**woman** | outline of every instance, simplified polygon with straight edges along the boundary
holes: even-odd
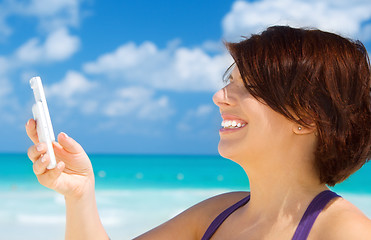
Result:
[[[235,192],[223,194],[201,202],[156,228],[142,235],[138,239],[324,239],[371,239],[371,221],[352,204],[329,190],[326,185],[332,186],[344,180],[363,165],[370,156],[371,140],[370,134],[371,110],[370,91],[371,73],[367,52],[361,43],[351,41],[334,34],[320,31],[277,26],[269,28],[260,35],[255,35],[238,43],[227,43],[227,47],[235,61],[228,74],[229,83],[214,95],[213,100],[220,109],[223,120],[220,135],[219,151],[221,155],[238,163],[247,173],[250,183],[250,192]],[[27,134],[36,145],[29,148],[28,154],[33,163],[33,169],[40,183],[64,195],[66,203],[66,239],[109,239],[100,221],[95,200],[93,170],[88,157],[80,145],[64,133],[59,134],[58,141],[53,144],[58,163],[55,170],[46,170],[49,161],[44,144],[38,143],[35,120],[30,119],[26,125]]]

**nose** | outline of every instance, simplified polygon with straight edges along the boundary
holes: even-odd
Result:
[[[228,96],[228,92],[226,87],[224,87],[216,92],[213,96],[213,101],[219,108],[225,106],[229,106],[233,105],[233,99]]]

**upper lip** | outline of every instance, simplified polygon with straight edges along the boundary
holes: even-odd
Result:
[[[247,121],[235,115],[226,113],[221,113],[221,116],[223,120],[236,120],[244,122],[248,123],[247,122]]]

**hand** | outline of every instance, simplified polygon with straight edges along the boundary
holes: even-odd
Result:
[[[31,118],[26,125],[26,132],[35,145],[31,146],[28,150],[28,156],[33,163],[33,170],[38,180],[41,184],[62,194],[66,197],[80,198],[90,192],[94,191],[94,175],[91,163],[87,155],[80,144],[64,133],[60,133],[58,136],[58,142],[53,142],[53,147],[56,158],[57,164],[56,168],[48,170],[47,167],[51,158],[46,154],[47,148],[45,143],[39,143],[39,141],[36,129],[36,122]]]

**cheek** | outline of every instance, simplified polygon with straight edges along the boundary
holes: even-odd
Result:
[[[255,124],[256,127],[251,129],[250,140],[250,145],[255,153],[261,155],[262,157],[266,156],[272,157],[271,155],[281,151],[285,149],[292,133],[291,128],[291,122],[281,115],[275,112],[269,108],[267,108]]]
[[[261,131],[254,123],[248,123],[245,127],[237,132],[231,134],[221,135],[218,147],[219,154],[224,157],[239,162],[238,159],[246,159],[254,156],[258,153],[261,152],[261,148],[265,140],[265,133]]]
[[[284,129],[275,127],[274,129],[272,125],[266,125],[261,122],[256,124],[252,123],[246,128],[244,133],[239,136],[234,136],[234,138],[221,137],[218,147],[219,154],[223,157],[229,159],[233,160],[239,164],[243,164],[247,161],[249,162],[264,159],[269,159],[274,158],[276,153],[283,150],[286,146],[286,136],[285,138],[286,130]]]
[[[228,136],[221,136],[218,149],[221,156],[240,162],[242,160],[254,159],[272,157],[271,155],[278,151],[283,150],[287,144],[286,143],[291,130],[290,122],[285,118],[264,105],[258,105],[254,108],[251,104],[249,109],[246,108],[244,112],[249,118],[249,123],[241,132]]]

